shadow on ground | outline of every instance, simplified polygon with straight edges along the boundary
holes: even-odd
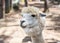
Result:
[[[9,36],[1,35],[0,36],[0,43],[5,43],[5,40],[9,38]]]

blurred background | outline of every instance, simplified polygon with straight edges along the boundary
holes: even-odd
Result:
[[[19,25],[20,24],[20,21],[19,21],[21,19],[20,12],[21,12],[21,10],[23,7],[27,7],[27,6],[35,6],[35,7],[38,7],[40,9],[40,11],[42,11],[42,12],[46,13],[46,26],[43,32],[44,35],[44,39],[45,39],[46,43],[60,43],[60,0],[0,0],[0,43],[22,43],[23,42],[23,43],[30,43],[31,42],[30,37],[27,38],[25,38],[27,36],[23,30]],[[23,41],[23,39],[25,40]],[[25,39],[24,39],[25,38]]]

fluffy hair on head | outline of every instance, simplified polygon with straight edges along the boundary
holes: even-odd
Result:
[[[24,7],[21,12],[22,13],[31,13],[36,15],[38,13],[39,15],[40,11],[39,8],[31,6],[27,6],[29,7]],[[42,12],[41,11],[41,13],[42,13]]]

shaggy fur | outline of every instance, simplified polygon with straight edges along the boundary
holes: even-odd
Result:
[[[41,31],[38,24],[39,24],[38,21],[37,15],[39,14],[40,15],[40,20],[42,25],[44,26],[45,22],[45,16],[41,16],[42,15],[46,15],[44,13],[40,12],[40,10],[38,8],[31,6],[27,7],[24,7],[21,12],[22,18],[20,21],[21,22],[20,25],[29,36],[31,36],[32,42],[35,43],[39,43],[44,41],[42,41],[43,39],[42,34],[40,34],[40,30]],[[43,31],[43,28],[42,29]]]

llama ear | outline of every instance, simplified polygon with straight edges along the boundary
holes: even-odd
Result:
[[[40,13],[38,14],[42,17],[46,17],[46,14],[44,13]]]

